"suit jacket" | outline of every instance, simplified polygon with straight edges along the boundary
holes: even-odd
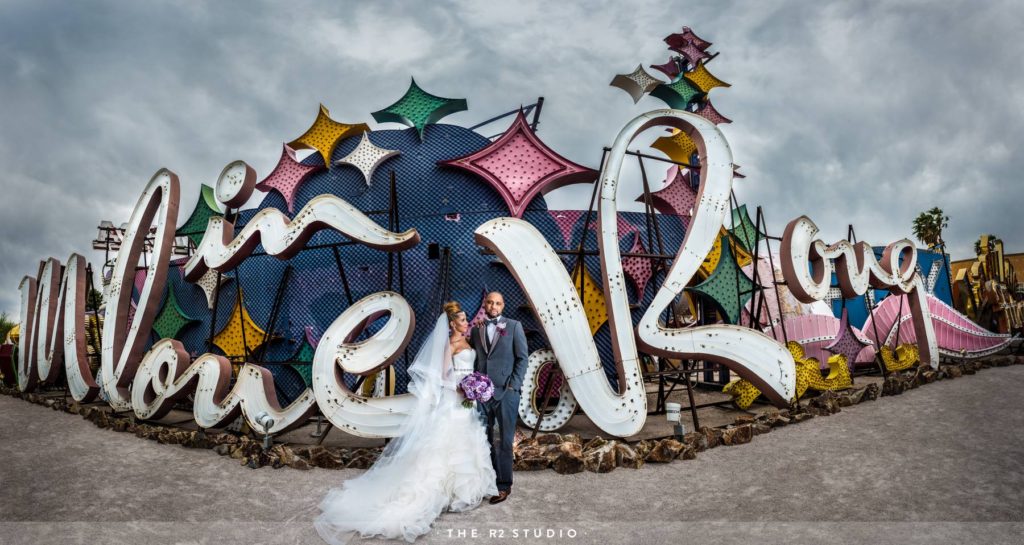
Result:
[[[501,400],[509,389],[520,394],[527,366],[528,354],[527,342],[522,324],[518,321],[501,317],[498,322],[493,345],[489,345],[487,339],[486,324],[473,328],[470,333],[469,340],[470,344],[476,351],[475,370],[485,374],[490,378],[495,388],[494,399]]]

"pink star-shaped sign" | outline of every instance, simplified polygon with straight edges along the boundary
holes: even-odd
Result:
[[[304,335],[306,340],[313,349],[317,348],[319,341],[319,339],[315,337],[312,326],[307,325],[304,329]]]
[[[672,50],[677,52],[687,59],[691,65],[696,66],[700,60],[701,61],[709,60],[712,56],[699,48],[691,42],[688,42],[681,47],[670,47]]]
[[[860,340],[849,324],[848,320],[847,309],[843,309],[838,333],[836,338],[832,343],[825,347],[826,350],[834,354],[845,354],[848,367],[852,369],[857,356],[860,352],[868,343]]]
[[[470,326],[464,334],[464,336],[469,337],[471,330],[475,327],[481,326],[487,318],[487,316],[484,307],[484,302],[488,293],[487,287],[482,288],[481,300],[477,311],[473,317],[467,317]]]
[[[653,206],[661,213],[679,216],[686,225],[696,201],[696,194],[691,188],[680,167],[673,166],[668,169],[666,177],[667,185],[658,191],[651,192]],[[643,203],[643,194],[636,200]]]
[[[617,229],[619,238],[635,233],[639,233],[639,229],[620,215],[617,215]],[[597,213],[592,214],[590,223],[587,227],[598,235],[597,230]]]
[[[652,259],[641,257],[627,257],[622,260],[623,270],[636,289],[638,303],[643,300],[645,287],[653,273]],[[641,241],[639,230],[635,234],[634,243],[627,253],[645,253],[646,251]]]
[[[572,239],[573,229],[580,218],[584,211],[578,210],[549,210],[549,214],[562,234],[564,244],[567,249]]]
[[[687,43],[692,43],[701,50],[706,50],[712,43],[705,40],[699,37],[688,27],[683,26],[681,33],[677,33],[667,36],[664,40],[669,46],[671,48],[679,47]]]
[[[495,188],[505,201],[512,216],[521,217],[527,205],[538,193],[571,184],[592,182],[598,172],[567,160],[553,151],[538,139],[526,120],[524,113],[521,109],[515,120],[507,131],[496,141],[475,153],[459,158],[439,162],[439,164],[465,169],[481,177]]]
[[[296,160],[295,150],[285,144],[278,164],[270,174],[255,187],[261,191],[268,192],[273,189],[281,194],[286,201],[289,213],[293,211],[295,194],[299,185],[313,172],[325,168],[323,165],[304,165]]]
[[[658,70],[665,74],[670,80],[674,80],[676,76],[680,73],[679,67],[674,59],[670,59],[670,60],[663,64],[659,65],[650,65],[650,67]]]
[[[694,113],[695,113],[717,125],[724,123],[731,123],[731,120],[724,116],[715,109],[710,100],[706,100]]]

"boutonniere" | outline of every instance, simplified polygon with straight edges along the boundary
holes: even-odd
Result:
[[[500,336],[505,336],[506,334],[506,328],[507,322],[500,322],[496,324],[497,331]]]

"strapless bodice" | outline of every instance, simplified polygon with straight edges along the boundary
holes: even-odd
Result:
[[[469,348],[456,353],[453,357],[453,373],[455,382],[459,381],[464,377],[472,373],[474,370],[476,355],[475,349]]]

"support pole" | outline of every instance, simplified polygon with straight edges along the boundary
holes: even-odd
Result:
[[[556,372],[560,376],[564,376],[556,360],[552,363],[551,370],[548,375],[548,380],[546,381],[542,397],[543,403],[538,413],[538,418],[531,435],[531,439],[536,438],[550,401],[550,391],[554,382],[556,377]],[[530,400],[532,405],[532,400]]]
[[[286,292],[287,288],[293,268],[289,262],[284,271],[277,290],[269,319],[265,341],[259,348],[258,354],[255,359],[257,364],[264,361],[269,340],[273,335],[283,298]]]
[[[537,98],[536,106],[533,112],[533,119],[531,124],[531,128],[535,133],[538,127],[541,111],[545,100],[543,96]]]
[[[339,274],[340,279],[342,282],[344,293],[349,306],[353,305],[353,299],[344,265],[341,259],[340,252],[337,246],[332,247],[334,257]]]

